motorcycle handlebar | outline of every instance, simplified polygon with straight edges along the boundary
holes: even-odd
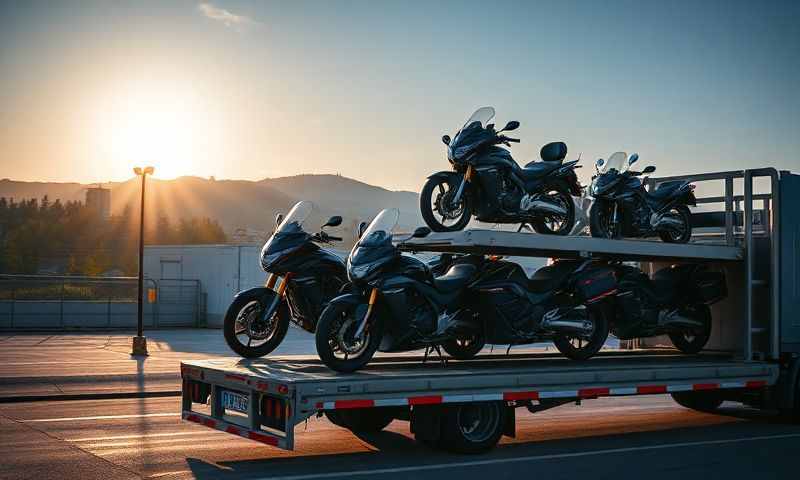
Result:
[[[329,235],[326,237],[330,240],[335,241],[341,241],[344,239],[340,237],[332,236]]]

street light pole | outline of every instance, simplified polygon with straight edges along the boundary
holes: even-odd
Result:
[[[137,176],[141,176],[141,194],[140,215],[139,238],[138,273],[138,306],[137,313],[138,317],[137,328],[137,336],[133,338],[132,349],[132,355],[141,356],[148,356],[146,338],[143,334],[143,316],[144,280],[143,264],[144,258],[144,223],[145,219],[144,215],[145,205],[145,191],[146,175],[154,173],[154,167],[141,168],[137,167],[133,169]]]

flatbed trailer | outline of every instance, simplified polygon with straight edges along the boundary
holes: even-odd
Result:
[[[776,384],[779,374],[779,367],[773,363],[737,361],[726,355],[701,355],[691,356],[644,351],[640,352],[605,352],[585,363],[579,363],[554,355],[518,355],[483,357],[468,361],[449,360],[446,364],[429,358],[425,364],[419,356],[379,357],[362,371],[349,374],[335,374],[314,357],[247,360],[229,359],[184,361],[181,365],[184,384],[183,401],[183,419],[284,449],[294,448],[294,427],[313,415],[343,410],[361,413],[369,409],[383,409],[394,418],[410,420],[416,436],[434,436],[419,421],[419,407],[435,408],[441,413],[452,405],[504,401],[505,417],[513,419],[513,407],[524,406],[540,410],[565,403],[608,396],[624,396],[687,392],[723,392],[731,398],[754,394]],[[223,403],[228,391],[247,399],[234,409],[235,403]],[[513,435],[513,420],[502,426],[505,433]]]
[[[800,417],[800,211],[780,206],[800,202],[800,176],[767,168],[680,177],[697,182],[723,181],[723,196],[698,198],[698,205],[724,204],[723,212],[705,211],[692,212],[693,225],[707,227],[702,237],[686,245],[642,240],[614,240],[585,237],[559,237],[491,230],[440,233],[400,243],[400,248],[409,252],[444,252],[560,258],[593,258],[638,262],[645,272],[675,262],[706,262],[724,270],[728,280],[729,298],[713,306],[713,337],[702,355],[683,355],[671,350],[604,351],[587,362],[577,362],[555,355],[483,355],[469,361],[448,361],[413,356],[378,356],[363,370],[349,375],[331,372],[316,358],[229,359],[185,361],[180,365],[183,379],[182,411],[183,419],[284,449],[294,448],[294,427],[313,415],[325,415],[335,424],[356,431],[379,431],[394,419],[409,420],[415,437],[426,444],[461,452],[478,452],[492,447],[502,435],[514,435],[514,411],[523,406],[533,413],[568,403],[608,396],[670,394],[681,406],[711,412],[723,401],[735,401]],[[769,180],[769,193],[754,193],[754,178]],[[734,183],[742,181],[743,194],[734,195]],[[650,179],[651,187],[661,181],[679,178]]]

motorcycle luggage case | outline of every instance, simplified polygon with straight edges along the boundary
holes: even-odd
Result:
[[[617,280],[613,270],[606,266],[597,266],[588,268],[579,274],[575,284],[575,289],[579,296],[588,304],[598,301],[607,296],[616,292],[617,288]]]

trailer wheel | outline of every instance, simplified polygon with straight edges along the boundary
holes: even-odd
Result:
[[[477,402],[447,406],[443,409],[442,428],[442,441],[438,443],[440,447],[451,452],[471,454],[484,452],[493,448],[498,442],[503,433],[506,422],[507,408],[504,402]]]
[[[671,393],[672,398],[680,405],[687,408],[706,413],[712,413],[716,411],[723,402],[722,398],[714,392],[702,392],[688,391],[686,392],[677,392]]]
[[[395,419],[395,413],[392,408],[379,408],[348,409],[346,410],[326,410],[325,414],[332,423],[343,428],[346,428],[357,433],[376,433],[381,431]]]

